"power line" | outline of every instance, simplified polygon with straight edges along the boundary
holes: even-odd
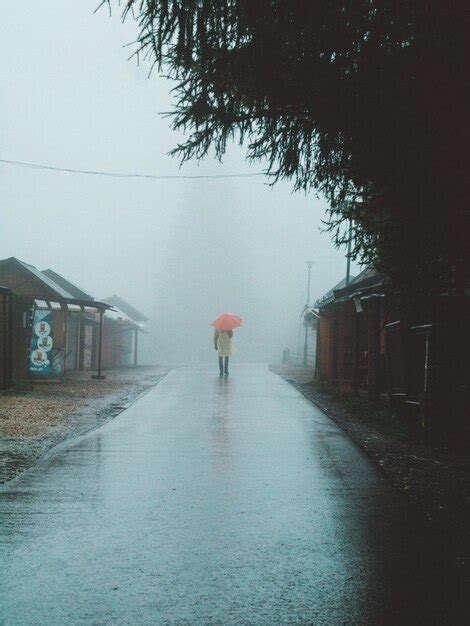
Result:
[[[102,171],[75,169],[28,162],[15,161],[4,159],[0,159],[0,163],[12,166],[34,169],[46,170],[69,173],[75,173],[89,175],[102,176],[118,178],[135,178],[163,180],[172,179],[216,179],[239,178],[250,178],[266,175],[262,172],[250,173],[246,173],[202,175],[155,175],[135,173],[119,173]]]

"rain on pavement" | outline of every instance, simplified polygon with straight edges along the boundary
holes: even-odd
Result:
[[[287,383],[263,366],[235,365],[229,378],[219,378],[212,369],[178,368],[111,423],[59,449],[0,494],[1,624],[209,624],[243,623],[248,624],[305,623],[322,624],[447,623],[443,606],[449,603],[439,596],[443,572],[433,577],[438,565],[420,543],[419,522],[411,515],[407,505],[370,460],[330,420]]]

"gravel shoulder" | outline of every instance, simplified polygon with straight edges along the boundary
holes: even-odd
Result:
[[[89,372],[74,372],[67,374],[63,381],[58,383],[33,383],[31,390],[4,394],[0,395],[0,484],[4,484],[12,480],[32,465],[51,448],[66,440],[83,434],[100,426],[120,413],[133,403],[137,398],[159,382],[168,373],[167,369],[157,366],[107,371],[105,381],[92,380]]]
[[[395,415],[385,403],[372,404],[364,400],[340,398],[323,389],[313,381],[313,370],[273,365],[272,371],[284,378],[339,425],[351,438],[360,447],[372,458],[397,489],[403,492],[416,509],[426,518],[427,526],[440,542],[446,545],[453,555],[453,560],[456,567],[465,569],[467,573],[470,568],[470,458],[449,449],[429,445],[411,440],[405,424]]]

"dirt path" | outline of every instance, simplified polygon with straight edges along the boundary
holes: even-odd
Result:
[[[141,367],[134,369],[106,371],[106,380],[102,381],[91,380],[89,372],[70,373],[63,382],[34,384],[32,390],[22,392],[0,395],[0,484],[8,482],[30,467],[35,461],[49,449],[65,440],[92,430],[114,417],[131,404],[143,393],[158,383],[166,374],[168,370],[160,367]]]

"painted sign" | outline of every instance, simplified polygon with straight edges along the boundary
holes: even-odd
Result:
[[[54,350],[53,327],[53,312],[49,310],[36,310],[34,315],[33,330],[31,338],[29,370],[31,374],[49,376],[63,375],[63,360],[61,351]]]

